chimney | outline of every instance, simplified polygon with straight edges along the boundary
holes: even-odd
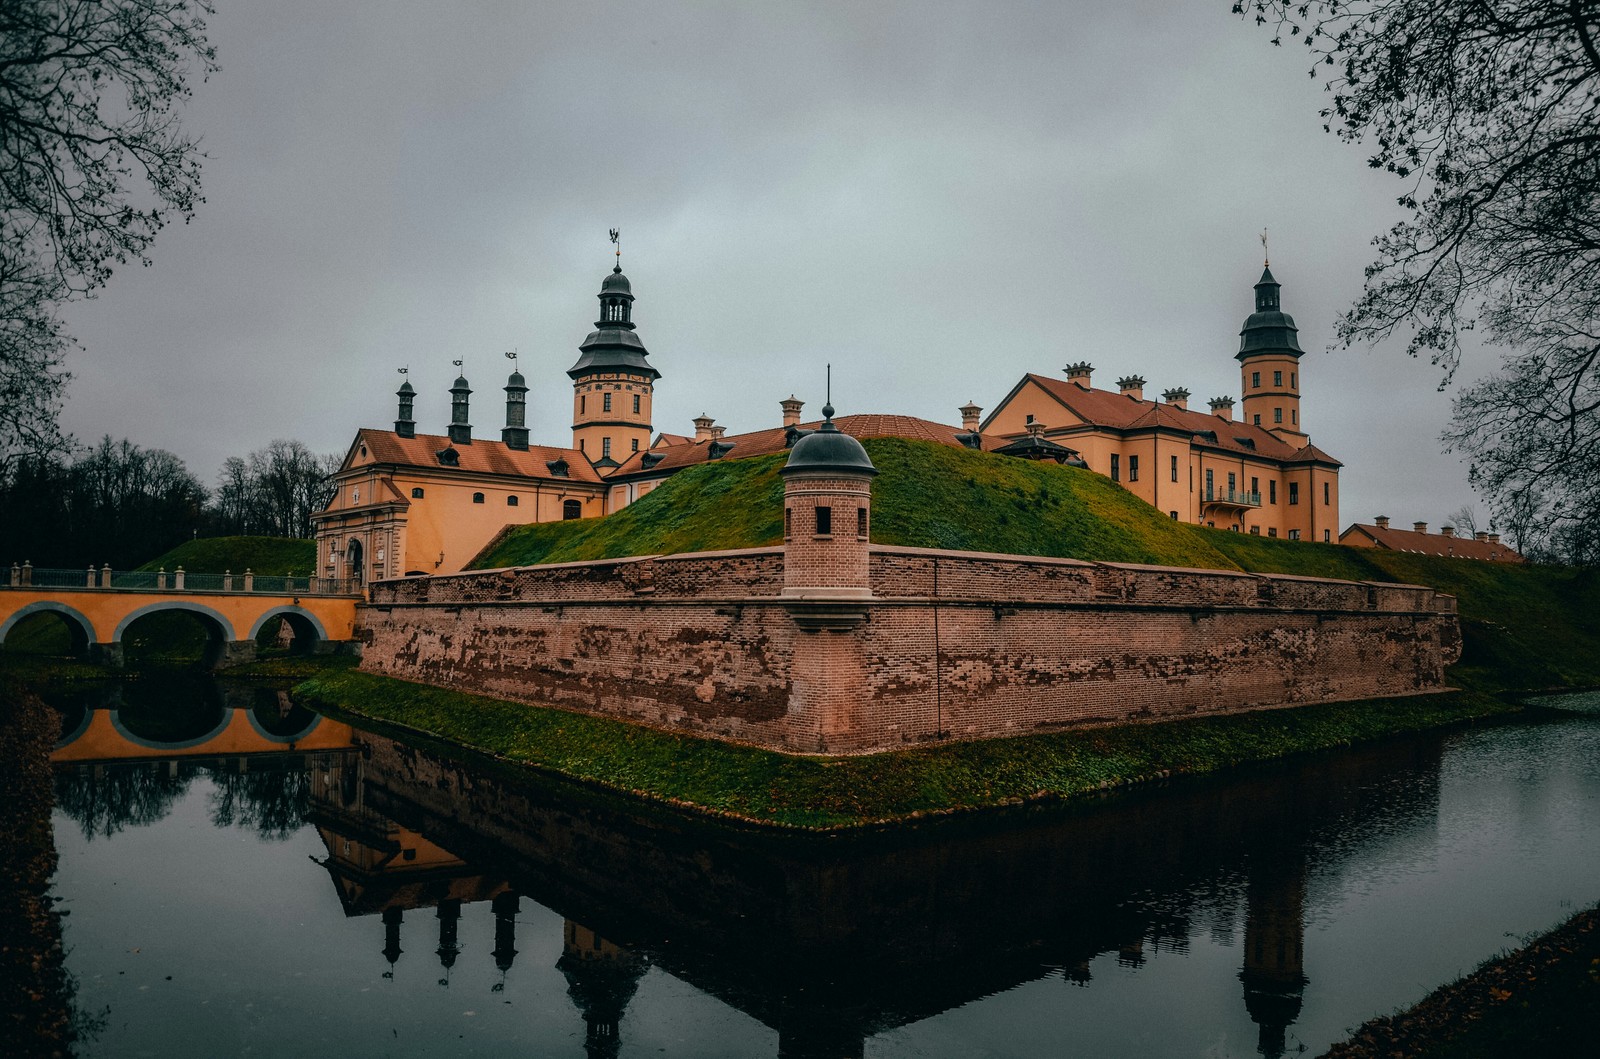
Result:
[[[703,412],[702,415],[693,420],[695,429],[694,442],[699,443],[709,441],[712,437],[712,427],[714,420]]]
[[[1091,388],[1092,365],[1087,362],[1080,362],[1069,365],[1064,369],[1070,382],[1075,383],[1085,389]]]
[[[1497,533],[1491,532],[1487,534],[1488,541],[1492,544],[1498,544],[1500,541],[1500,535]]]
[[[414,396],[414,390],[409,381],[404,381],[397,392],[399,403],[398,417],[395,422],[395,433],[399,436],[405,438],[415,438],[415,425],[413,408]]]
[[[981,407],[970,401],[965,405],[961,406],[959,410],[962,417],[963,430],[968,433],[976,433],[979,429]]]
[[[718,441],[722,439],[725,433],[726,427],[719,425],[713,425],[710,429],[710,440],[714,441]]]
[[[1233,398],[1224,396],[1212,399],[1208,402],[1212,413],[1223,420],[1232,422]]]
[[[1136,400],[1142,400],[1142,389],[1146,382],[1144,378],[1137,375],[1131,375],[1118,380],[1119,391],[1122,395],[1131,397]]]
[[[1190,392],[1180,387],[1164,391],[1162,395],[1165,401],[1177,408],[1186,410]]]
[[[1427,522],[1415,522],[1413,525],[1413,531],[1422,534],[1427,534]]]
[[[1027,425],[1027,430],[1029,435],[1034,438],[1042,438],[1046,426],[1042,422],[1036,421],[1030,421]]]
[[[1374,523],[1377,528],[1382,529],[1388,529],[1390,520],[1388,516],[1384,515],[1380,515],[1374,517]]]
[[[780,402],[782,410],[782,425],[786,428],[799,425],[803,402],[791,394],[790,397]]]
[[[1481,542],[1487,542],[1489,536],[1486,531],[1477,531],[1474,535],[1474,540]]]
[[[1446,523],[1448,524],[1442,524],[1439,533],[1445,537],[1453,537],[1455,533],[1455,529],[1454,525]]]
[[[468,401],[471,391],[464,374],[458,377],[450,391],[452,398],[452,409],[451,420],[448,430],[448,435],[452,444],[470,445],[472,440],[468,414]]]
[[[525,421],[526,392],[528,388],[520,372],[514,370],[505,386],[506,400],[506,424],[502,431],[502,441],[511,450],[527,451],[529,444],[529,433]]]

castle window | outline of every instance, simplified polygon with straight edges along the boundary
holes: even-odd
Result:
[[[1137,455],[1129,455],[1129,482],[1138,481],[1139,464]]]
[[[1261,415],[1257,412],[1253,417],[1253,425],[1257,426],[1261,426]]]
[[[1297,390],[1297,372],[1291,372],[1291,381],[1290,386],[1291,390]]]
[[[581,453],[585,452],[585,439],[580,438],[578,441],[578,448]]]
[[[1209,500],[1214,498],[1214,470],[1206,468],[1205,473],[1205,499]]]
[[[868,534],[868,513],[866,507],[858,507],[857,512],[857,534],[858,538],[865,539]]]
[[[1112,481],[1120,481],[1120,457],[1117,453],[1110,456],[1110,476]]]
[[[1278,371],[1274,371],[1273,385],[1276,387],[1282,387],[1282,370]]]
[[[581,415],[586,414],[586,396],[580,396],[579,413]]]
[[[473,492],[472,501],[475,504],[483,504],[485,501],[485,495],[481,492]]]
[[[1331,531],[1328,529],[1324,529],[1324,542],[1331,542]]]
[[[1323,501],[1326,506],[1330,503],[1330,483],[1324,481],[1323,497]]]
[[[1252,388],[1260,388],[1261,382],[1261,377],[1260,372],[1252,372]]]
[[[1025,420],[1025,425],[1030,425],[1036,420],[1033,414],[1027,414]]]
[[[631,440],[631,451],[636,453],[639,449],[639,440],[635,438]]]
[[[1288,504],[1292,506],[1299,504],[1299,494],[1298,483],[1291,482],[1288,487],[1289,491],[1288,498]]]
[[[612,412],[612,394],[608,392],[602,395],[602,412]]]
[[[1274,422],[1280,424],[1283,422],[1283,411],[1281,407],[1276,407],[1274,410]]]
[[[1174,510],[1169,512],[1171,520],[1176,521],[1179,519],[1179,515],[1178,511]]]
[[[1277,527],[1269,527],[1267,532],[1267,536],[1271,538],[1275,538],[1278,536]]]
[[[602,459],[609,459],[611,455],[611,437],[604,437],[602,440]]]
[[[1297,529],[1290,529],[1288,532],[1288,539],[1294,541],[1300,540],[1300,531]]]
[[[515,495],[508,495],[506,499],[507,506],[512,507],[519,506],[519,498]]]
[[[1260,536],[1260,527],[1257,525],[1250,525],[1250,534]]]
[[[792,531],[793,513],[791,508],[786,506],[784,516],[784,537],[787,542],[792,535]]]
[[[817,536],[827,536],[832,534],[831,517],[832,512],[831,506],[822,505],[815,507],[816,532]]]
[[[641,414],[641,396],[636,393],[633,397],[633,413],[636,415]]]
[[[1297,425],[1297,409],[1291,409],[1291,422],[1293,425]]]
[[[414,487],[411,491],[411,497],[414,499],[423,499],[425,494],[423,487]]]
[[[1259,478],[1253,476],[1251,479],[1251,486],[1250,490],[1253,497],[1259,502]]]
[[[1228,488],[1229,498],[1232,499],[1236,491],[1237,481],[1236,473],[1230,472],[1228,475]]]
[[[582,513],[580,500],[569,500],[563,501],[562,516],[563,520],[572,520],[581,518]]]
[[[1269,503],[1273,504],[1277,504],[1277,482],[1274,480],[1269,480]]]
[[[1171,480],[1176,483],[1179,479],[1179,465],[1178,456],[1173,455],[1170,457],[1171,463]]]

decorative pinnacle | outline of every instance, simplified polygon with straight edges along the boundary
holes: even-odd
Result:
[[[1264,227],[1259,238],[1263,247],[1264,261],[1264,268],[1270,267],[1270,258],[1268,244],[1268,230]]]
[[[621,274],[620,261],[620,230],[612,227],[609,231],[610,240],[616,247],[616,264],[614,268],[614,274]]]

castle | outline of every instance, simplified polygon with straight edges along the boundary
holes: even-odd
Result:
[[[505,423],[498,442],[472,436],[469,382],[463,375],[451,387],[451,420],[444,435],[418,434],[414,414],[415,390],[402,383],[393,430],[361,428],[336,476],[333,498],[314,521],[320,575],[364,581],[460,571],[507,526],[607,515],[639,499],[683,467],[784,451],[821,424],[801,422],[802,402],[793,396],[781,401],[782,419],[772,428],[730,436],[707,415],[695,419],[693,436],[653,432],[652,403],[659,371],[651,364],[632,317],[634,294],[619,264],[601,283],[599,316],[568,373],[573,385],[571,446],[533,445],[526,421],[526,379],[514,370],[505,387]],[[899,436],[1087,467],[1109,477],[1175,520],[1287,539],[1332,541],[1338,531],[1339,462],[1312,444],[1301,420],[1298,329],[1281,309],[1276,278],[1265,268],[1255,287],[1255,312],[1244,321],[1238,353],[1243,419],[1235,419],[1231,397],[1213,398],[1209,414],[1188,409],[1188,390],[1167,389],[1161,402],[1143,398],[1144,378],[1122,377],[1116,392],[1093,388],[1090,364],[1069,365],[1066,381],[1027,373],[985,419],[975,404],[962,406],[960,428],[904,415],[854,414],[830,422],[851,437]]]

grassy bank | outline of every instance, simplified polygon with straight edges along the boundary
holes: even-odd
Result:
[[[315,572],[315,544],[312,540],[253,536],[233,536],[196,539],[180,545],[139,567],[143,571],[174,570],[181,566],[186,572],[220,574],[230,572],[242,574],[247,568],[256,574],[278,576],[296,574],[304,576]]]
[[[1398,1014],[1372,1020],[1325,1054],[1332,1059],[1387,1059],[1393,1055],[1423,1059],[1469,1059],[1494,1056],[1575,1056],[1593,1052],[1595,1035],[1600,1026],[1600,909],[1589,909],[1507,955],[1488,962],[1467,977],[1436,990],[1416,1006]]]
[[[615,720],[519,704],[350,671],[327,673],[299,686],[295,697],[315,708],[344,713],[481,751],[489,756],[613,790],[752,822],[806,828],[838,828],[1037,801],[1062,800],[1117,786],[1173,776],[1201,775],[1251,762],[1514,713],[1518,708],[1493,696],[1475,692],[1314,706],[1282,711],[939,745],[863,757],[803,758],[665,732]]]

